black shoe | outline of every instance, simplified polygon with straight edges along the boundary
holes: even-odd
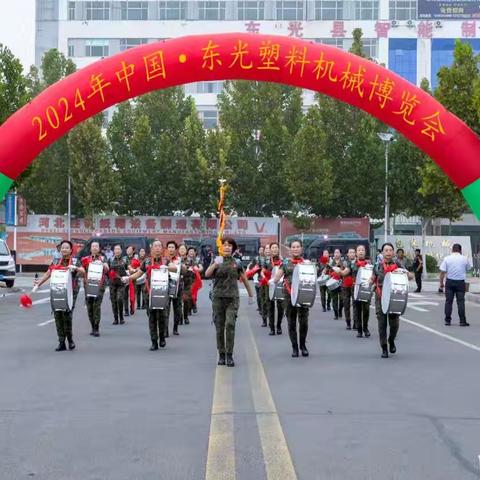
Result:
[[[129,312],[127,310],[124,314],[124,316],[130,316]]]
[[[235,365],[232,354],[227,354],[226,359],[226,365],[229,367],[234,367]]]
[[[389,347],[390,353],[395,354],[397,350],[395,345],[394,340],[389,340]]]
[[[267,327],[267,322],[264,320],[262,323],[262,327]]]
[[[362,338],[363,336],[362,331],[358,331],[357,336],[357,338]]]
[[[92,330],[90,333],[91,336],[94,336],[94,332],[95,333],[93,329]]]
[[[323,312],[326,312],[327,310],[324,306],[322,309]]]
[[[184,322],[186,325],[190,324],[190,320],[187,318],[186,317]]]
[[[335,315],[334,318],[334,320],[338,320],[339,319],[338,315]]]
[[[329,306],[327,306],[327,311],[331,311],[331,307]]]
[[[445,326],[450,326],[451,324],[451,320],[445,320]]]
[[[112,324],[114,325],[118,325],[119,323],[117,319],[115,319]]]
[[[303,357],[307,357],[309,356],[309,352],[307,348],[305,347],[307,346],[302,346],[304,347],[300,347],[301,353]]]
[[[184,323],[183,319],[179,321],[178,325],[183,325]]]
[[[292,354],[291,356],[295,358],[298,357],[299,357],[299,352],[298,347],[293,347],[292,350]]]
[[[197,312],[198,311],[196,306],[193,306],[192,311],[192,312],[196,314]]]
[[[371,336],[371,335],[368,329],[366,328],[365,327],[363,334],[364,332],[364,336],[367,337],[367,338]]]
[[[152,344],[150,348],[150,351],[154,351],[158,350],[158,345],[157,341],[152,341]]]
[[[76,346],[73,340],[74,339],[70,337],[70,338],[67,339],[68,345],[68,349],[70,350],[74,350]]]
[[[342,315],[344,314],[340,313],[339,314],[339,318],[342,318]]]
[[[98,328],[94,331],[93,336],[95,337],[99,337],[100,335]]]
[[[125,324],[125,320],[123,318],[119,320],[121,321],[119,322],[121,325]]]
[[[165,338],[169,338],[169,333],[168,330],[165,334]]]
[[[135,312],[132,308],[130,311],[130,315],[134,316],[133,315],[135,314]]]
[[[220,353],[219,356],[217,364],[218,365],[222,366],[226,364],[226,362],[225,353]]]
[[[281,335],[282,333],[282,331],[281,327],[277,327],[277,330],[276,331],[277,335]]]
[[[275,334],[275,329],[271,328],[269,334],[270,336],[274,336]]]
[[[163,348],[166,346],[166,342],[165,339],[160,339],[159,344],[160,347]]]
[[[61,351],[66,351],[66,346],[65,342],[59,342],[59,344],[57,348],[54,350],[58,352]]]
[[[469,323],[465,321],[466,322],[460,322],[459,325],[460,326],[464,327],[469,326],[471,325]]]
[[[388,351],[386,346],[385,346],[383,347],[382,348],[382,353],[381,358],[388,358],[389,354],[388,356]]]
[[[347,324],[346,326],[346,330],[352,330],[351,324]]]
[[[178,330],[176,329],[173,330],[173,335],[174,335],[178,336],[179,334]]]
[[[418,289],[417,289],[413,292],[415,293],[419,293],[422,291]]]

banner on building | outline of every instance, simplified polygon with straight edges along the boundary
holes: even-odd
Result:
[[[480,0],[418,0],[418,19],[423,20],[428,19],[433,20],[440,19],[480,19]]]

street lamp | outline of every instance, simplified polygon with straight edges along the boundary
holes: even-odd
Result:
[[[381,141],[385,143],[385,200],[384,223],[384,242],[386,243],[388,240],[388,234],[390,214],[389,207],[388,181],[388,158],[389,146],[394,137],[393,133],[381,132],[377,134]]]

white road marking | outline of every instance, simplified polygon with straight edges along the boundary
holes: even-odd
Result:
[[[428,312],[429,310],[421,307],[415,306],[417,305],[408,304],[407,308],[409,308],[413,309],[417,311],[424,312]]]
[[[36,300],[32,302],[32,305],[35,305],[47,303],[50,301],[50,296]]]
[[[44,326],[49,324],[55,321],[55,319],[53,318],[49,320],[41,323],[37,324],[37,326]]]

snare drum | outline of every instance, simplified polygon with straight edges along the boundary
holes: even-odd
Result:
[[[358,273],[357,271],[356,281],[354,289],[354,300],[363,302],[370,303],[374,288],[373,284],[369,282],[372,277],[373,273],[373,265],[367,265],[358,269]]]
[[[283,289],[283,275],[281,279],[277,284],[270,284],[269,287],[269,299],[272,301],[280,300],[284,300],[285,296]],[[275,266],[274,268],[273,266],[271,278],[274,278],[277,272],[279,267]]]
[[[104,268],[102,262],[94,261],[96,262],[91,262],[88,266],[87,278],[85,284],[85,288],[87,297],[97,298],[99,294],[102,283],[103,274]]]
[[[327,274],[323,274],[319,276],[317,281],[320,286],[326,286],[326,284],[331,277]]]
[[[342,284],[342,280],[340,279],[330,278],[325,284],[327,288],[331,291],[338,289]]]
[[[151,269],[150,287],[149,304],[149,308],[153,310],[158,309],[164,309],[168,307],[169,303],[169,271],[165,268],[156,269]]]
[[[316,295],[316,281],[317,277],[316,266],[310,263],[297,264],[293,272],[291,294],[291,305],[299,307],[306,307],[311,308],[314,303]]]
[[[408,298],[408,292],[409,282],[407,273],[403,270],[399,269],[392,272],[388,272],[385,276],[383,284],[381,301],[382,305],[382,312],[385,314],[394,314],[403,315],[407,306]]]
[[[181,266],[180,262],[177,266],[177,268],[176,272],[169,272],[169,296],[172,298],[177,298],[180,282],[181,276],[180,274]]]
[[[70,270],[59,270],[55,269],[51,271],[50,284],[50,297],[52,309],[54,311],[71,311],[73,308],[73,293],[72,276]]]

